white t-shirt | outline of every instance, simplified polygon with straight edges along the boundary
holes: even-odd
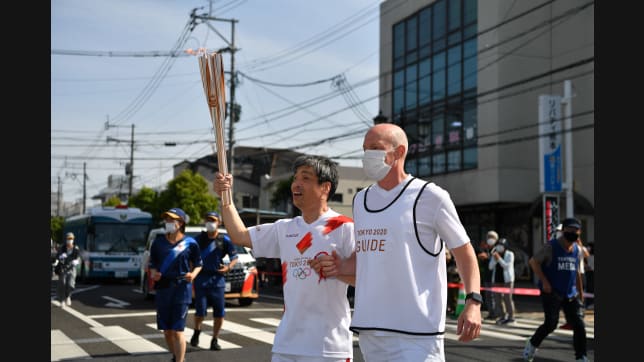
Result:
[[[264,224],[248,228],[255,257],[280,258],[282,263],[284,306],[284,314],[277,329],[272,350],[275,353],[281,353],[316,357],[353,358],[353,348],[352,333],[349,329],[351,314],[347,298],[347,284],[335,278],[321,279],[309,266],[307,261],[320,253],[330,254],[335,249],[342,259],[349,257],[354,249],[354,227],[352,219],[330,209],[313,223],[307,224],[301,216],[290,219],[282,219],[270,224]]]

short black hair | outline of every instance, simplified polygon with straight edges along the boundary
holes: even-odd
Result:
[[[331,184],[328,199],[330,199],[335,193],[338,182],[338,171],[337,169],[338,163],[324,156],[308,155],[301,155],[295,159],[293,166],[293,173],[296,173],[301,166],[309,166],[313,168],[318,178],[318,184],[322,184],[324,182],[330,182]]]

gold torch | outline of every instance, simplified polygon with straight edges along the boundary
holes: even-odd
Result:
[[[199,62],[200,72],[205,94],[209,108],[215,134],[219,171],[224,175],[228,173],[226,155],[224,143],[224,123],[226,108],[224,71],[222,55],[216,52],[208,53],[204,48],[200,48],[196,53]],[[230,205],[232,202],[232,196],[230,188],[222,194],[222,199],[223,205]]]

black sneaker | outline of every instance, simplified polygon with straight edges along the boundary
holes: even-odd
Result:
[[[198,346],[199,342],[199,338],[200,330],[194,330],[193,336],[192,337],[190,341],[191,346],[196,347]]]
[[[210,350],[217,350],[215,351],[221,350],[221,346],[218,343],[216,338],[213,338],[211,341]]]

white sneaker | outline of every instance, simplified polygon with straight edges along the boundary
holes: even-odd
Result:
[[[525,346],[523,353],[523,360],[525,361],[529,361],[529,362],[533,361],[535,355],[537,350],[531,343],[529,337],[526,341]]]
[[[65,301],[65,303],[67,306],[71,306],[71,301],[70,297],[67,297]]]
[[[62,300],[59,304],[60,309],[61,308],[64,308],[65,306],[64,300],[63,302]]]
[[[582,358],[576,359],[576,362],[587,362],[589,361],[587,357],[585,356],[580,357]]]

